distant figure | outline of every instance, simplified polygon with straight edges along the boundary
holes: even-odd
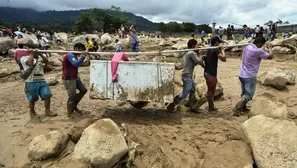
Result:
[[[85,45],[88,49],[88,51],[93,51],[94,45],[92,41],[90,40],[88,39],[90,38],[85,38],[85,42],[86,40]]]
[[[275,23],[274,22],[271,26],[271,41],[272,41],[276,38],[277,28],[277,24]]]
[[[232,29],[230,23],[227,28],[227,40],[233,40],[232,33]]]
[[[45,37],[45,34],[42,34],[42,36],[40,40],[41,49],[44,50],[48,50],[50,47],[48,39]]]
[[[93,44],[94,48],[93,46],[93,51],[96,52],[97,52],[99,48],[98,45],[97,40],[96,42],[95,38],[92,39]]]
[[[3,37],[3,33],[1,29],[0,32],[0,37]]]
[[[50,31],[50,40],[53,40],[54,32],[52,31]]]
[[[250,36],[249,27],[248,29],[247,25],[243,25],[244,33],[242,37],[243,41],[244,39],[245,38],[249,38]]]
[[[221,39],[223,39],[224,30],[223,27],[219,26],[218,34]]]
[[[57,37],[57,41],[56,39],[57,44],[60,44],[58,45],[62,44],[62,41],[60,35],[58,35]]]
[[[138,52],[139,50],[139,44],[138,39],[136,33],[136,28],[133,24],[130,28],[130,32],[131,44],[132,52]]]
[[[200,36],[201,34],[201,39],[202,45],[205,41],[207,43],[204,38],[205,38],[206,33],[204,32],[206,31],[202,30]]]
[[[125,38],[126,34],[125,33],[125,26],[123,25],[121,26],[122,38]]]
[[[119,40],[117,39],[115,40],[116,46],[115,45],[116,52],[121,52],[121,44]]]
[[[260,33],[260,26],[258,24],[255,29],[256,36],[254,37],[259,37]]]

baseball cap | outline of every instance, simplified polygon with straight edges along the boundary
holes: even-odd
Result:
[[[211,45],[213,45],[217,42],[222,43],[223,42],[221,38],[218,36],[213,36],[211,39]]]

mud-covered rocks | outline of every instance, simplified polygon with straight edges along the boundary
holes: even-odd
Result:
[[[112,168],[123,156],[127,154],[128,150],[128,147],[124,138],[120,130],[116,124],[110,119],[103,119],[99,120],[84,130],[82,135],[75,148],[73,155],[73,159],[88,161],[92,164],[93,167],[97,167]]]
[[[277,67],[279,68],[273,68],[267,71],[263,72],[260,73],[257,80],[263,85],[271,86],[277,89],[281,90],[285,89],[287,84],[290,85],[291,85],[295,84],[296,76],[294,72],[291,69],[287,68],[283,68]]]
[[[206,153],[205,160],[203,164],[202,168],[228,168],[226,167],[233,168],[253,168],[253,160],[251,150],[250,148],[245,142],[233,140],[234,141],[229,141],[222,144],[218,146],[213,147],[213,149]]]
[[[86,128],[92,124],[93,124],[93,120],[89,118],[85,119],[84,119],[74,125],[71,130],[70,137],[73,142],[77,143],[81,137],[82,134],[85,128]]]
[[[49,158],[58,156],[67,146],[68,140],[69,142],[69,137],[68,135],[58,131],[53,131],[45,135],[40,135],[36,137],[30,142],[29,149],[28,157],[32,160],[44,160]]]
[[[39,43],[37,37],[33,34],[25,34],[23,38],[17,40],[17,44],[21,44],[31,48],[35,48],[39,47]]]
[[[252,101],[251,104],[251,108],[250,115],[253,116],[259,115],[263,115],[268,117],[277,118],[287,119],[289,116],[288,110],[286,104],[278,100],[274,97],[272,95],[264,94],[263,95],[255,97]]]
[[[49,86],[53,86],[58,84],[59,82],[58,77],[56,76],[52,76],[54,77],[50,77],[46,78],[46,80]]]
[[[14,41],[9,37],[0,37],[0,53],[6,53],[9,49],[13,48],[14,44]]]
[[[295,123],[287,120],[274,119],[260,115],[252,118],[248,120],[242,125],[242,129],[244,133],[247,143],[249,143],[253,153],[253,157],[256,163],[257,167],[262,168],[273,168],[280,167],[293,168],[297,167],[297,131],[297,127]]]

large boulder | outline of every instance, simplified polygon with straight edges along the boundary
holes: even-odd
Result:
[[[267,96],[269,95],[261,95],[263,96],[258,96],[252,101],[251,105],[252,105],[250,113],[251,116],[262,115],[269,117],[276,118],[281,118],[285,119],[289,117],[287,106],[283,102],[276,100],[277,99],[271,96],[273,95]]]
[[[171,49],[179,50],[186,49],[188,48],[187,43],[188,42],[186,42],[181,41],[171,46]]]
[[[58,67],[62,66],[62,63],[60,59],[59,58],[55,58],[51,60],[50,63],[52,66]]]
[[[128,153],[128,147],[124,138],[120,130],[116,124],[110,119],[103,119],[99,120],[84,130],[82,135],[76,146],[73,154],[73,158],[78,160],[89,161],[93,167],[112,168],[115,164],[119,162],[122,157]]]
[[[0,37],[0,54],[3,53],[5,53],[10,49],[14,47],[14,41],[9,37]]]
[[[289,168],[293,168],[297,167],[297,131],[297,127],[295,123],[286,120],[274,119],[260,115],[252,118],[248,120],[242,125],[242,129],[244,133],[246,140],[250,144],[256,164],[259,168],[282,168],[284,167]]]
[[[9,70],[8,68],[3,68],[5,69],[1,69],[0,72],[0,78],[5,77],[10,75]]]
[[[290,49],[290,48],[278,46],[274,46],[276,47],[273,47],[272,51],[273,49],[273,53],[280,54],[289,54],[294,52]]]
[[[31,142],[29,146],[29,152],[28,157],[32,160],[43,160],[54,157],[58,156],[62,151],[64,151],[67,146],[68,140],[69,142],[69,137],[68,135],[58,131],[53,131],[46,135],[40,135],[34,138]]]
[[[55,33],[55,38],[59,37],[57,36],[59,35],[61,39],[61,40],[63,43],[67,43],[68,41],[68,35],[66,33],[60,32],[62,33]]]
[[[271,86],[277,89],[281,89],[279,90],[285,89],[287,84],[295,84],[295,74],[291,69],[287,68],[283,68],[277,67],[279,68],[273,68],[267,71],[260,73],[257,80],[258,80],[261,84]]]
[[[206,152],[205,159],[202,168],[253,168],[253,160],[251,150],[249,146],[244,142],[233,140],[235,141],[230,141],[226,142],[221,145],[212,147],[213,148]]]
[[[85,39],[85,38],[94,39],[98,42],[100,42],[100,39],[98,35],[96,34],[85,34],[87,35],[82,35],[76,36],[73,38],[72,43],[74,45],[78,43],[80,43],[84,44],[86,42]]]
[[[295,35],[297,34],[293,35],[290,37],[286,39],[282,40],[277,43],[279,45],[291,45],[296,47],[297,45],[297,35]]]
[[[128,49],[131,48],[130,45],[130,38],[129,37],[124,39],[119,39],[120,43],[121,43],[121,47],[124,49]]]
[[[46,80],[49,86],[53,86],[59,83],[58,77],[56,76],[52,76],[54,77],[50,77],[46,78]]]
[[[101,44],[106,45],[112,43],[112,39],[110,35],[107,33],[106,33],[102,35],[101,38]]]
[[[23,38],[17,40],[17,44],[21,44],[32,48],[37,48],[39,47],[39,43],[37,37],[33,34],[25,34]]]
[[[84,119],[74,125],[71,130],[70,137],[73,142],[77,143],[81,137],[82,134],[84,130],[85,129],[92,124],[93,124],[93,120],[89,118],[85,119]]]

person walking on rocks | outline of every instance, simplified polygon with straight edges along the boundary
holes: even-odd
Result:
[[[179,95],[175,96],[173,102],[171,103],[167,106],[167,110],[172,113],[174,112],[174,108],[184,99],[189,95],[189,105],[192,111],[193,104],[194,106],[196,102],[195,97],[196,87],[193,78],[193,73],[195,66],[199,64],[203,67],[204,67],[204,65],[202,59],[198,57],[199,49],[196,47],[198,47],[198,42],[194,39],[190,39],[187,44],[189,49],[193,49],[196,48],[194,51],[189,51],[185,54],[183,58],[184,66],[182,74],[183,87],[183,91]]]
[[[217,110],[214,105],[214,98],[217,82],[217,75],[218,59],[219,59],[224,62],[226,62],[226,59],[225,52],[222,46],[218,47],[220,48],[214,48],[207,51],[206,56],[204,60],[205,62],[204,75],[206,82],[207,87],[207,91],[206,95],[201,98],[194,107],[195,110],[198,110],[207,100],[208,102],[209,112],[212,112]],[[223,42],[219,36],[215,36],[211,38],[211,46],[218,46]]]
[[[239,80],[240,80],[242,92],[241,93],[241,100],[237,103],[235,108],[233,110],[233,115],[235,116],[239,116],[243,113],[241,112],[245,112],[249,111],[246,106],[246,105],[253,97],[255,93],[256,87],[257,75],[260,65],[262,59],[269,59],[273,58],[272,45],[271,43],[266,43],[266,39],[263,37],[258,37],[254,40],[253,44],[246,46],[243,50],[242,58],[242,62],[240,68]],[[262,48],[265,44],[265,42],[268,49],[268,53]]]
[[[33,70],[29,77],[25,80],[25,91],[27,98],[29,102],[30,112],[30,117],[33,118],[37,115],[35,111],[35,102],[38,101],[39,97],[43,100],[44,100],[45,111],[45,115],[50,117],[54,117],[58,115],[50,110],[50,107],[52,94],[50,89],[45,79],[44,74],[43,64],[47,64],[49,62],[47,58],[43,55],[39,55],[37,52],[33,52],[33,50],[29,50],[28,52],[28,56],[23,56],[20,61],[25,72],[28,68],[33,68]]]
[[[62,71],[63,69],[62,77],[64,84],[68,94],[67,108],[68,116],[74,112],[74,111],[80,114],[82,114],[82,112],[77,106],[83,97],[87,92],[86,88],[80,79],[78,75],[78,68],[84,61],[86,56],[88,56],[88,49],[87,51],[85,45],[81,43],[78,43],[74,45],[74,50],[77,51],[85,51],[78,60],[78,54],[68,53],[64,55],[63,60],[63,64]],[[76,93],[76,90],[79,90],[79,93]]]

